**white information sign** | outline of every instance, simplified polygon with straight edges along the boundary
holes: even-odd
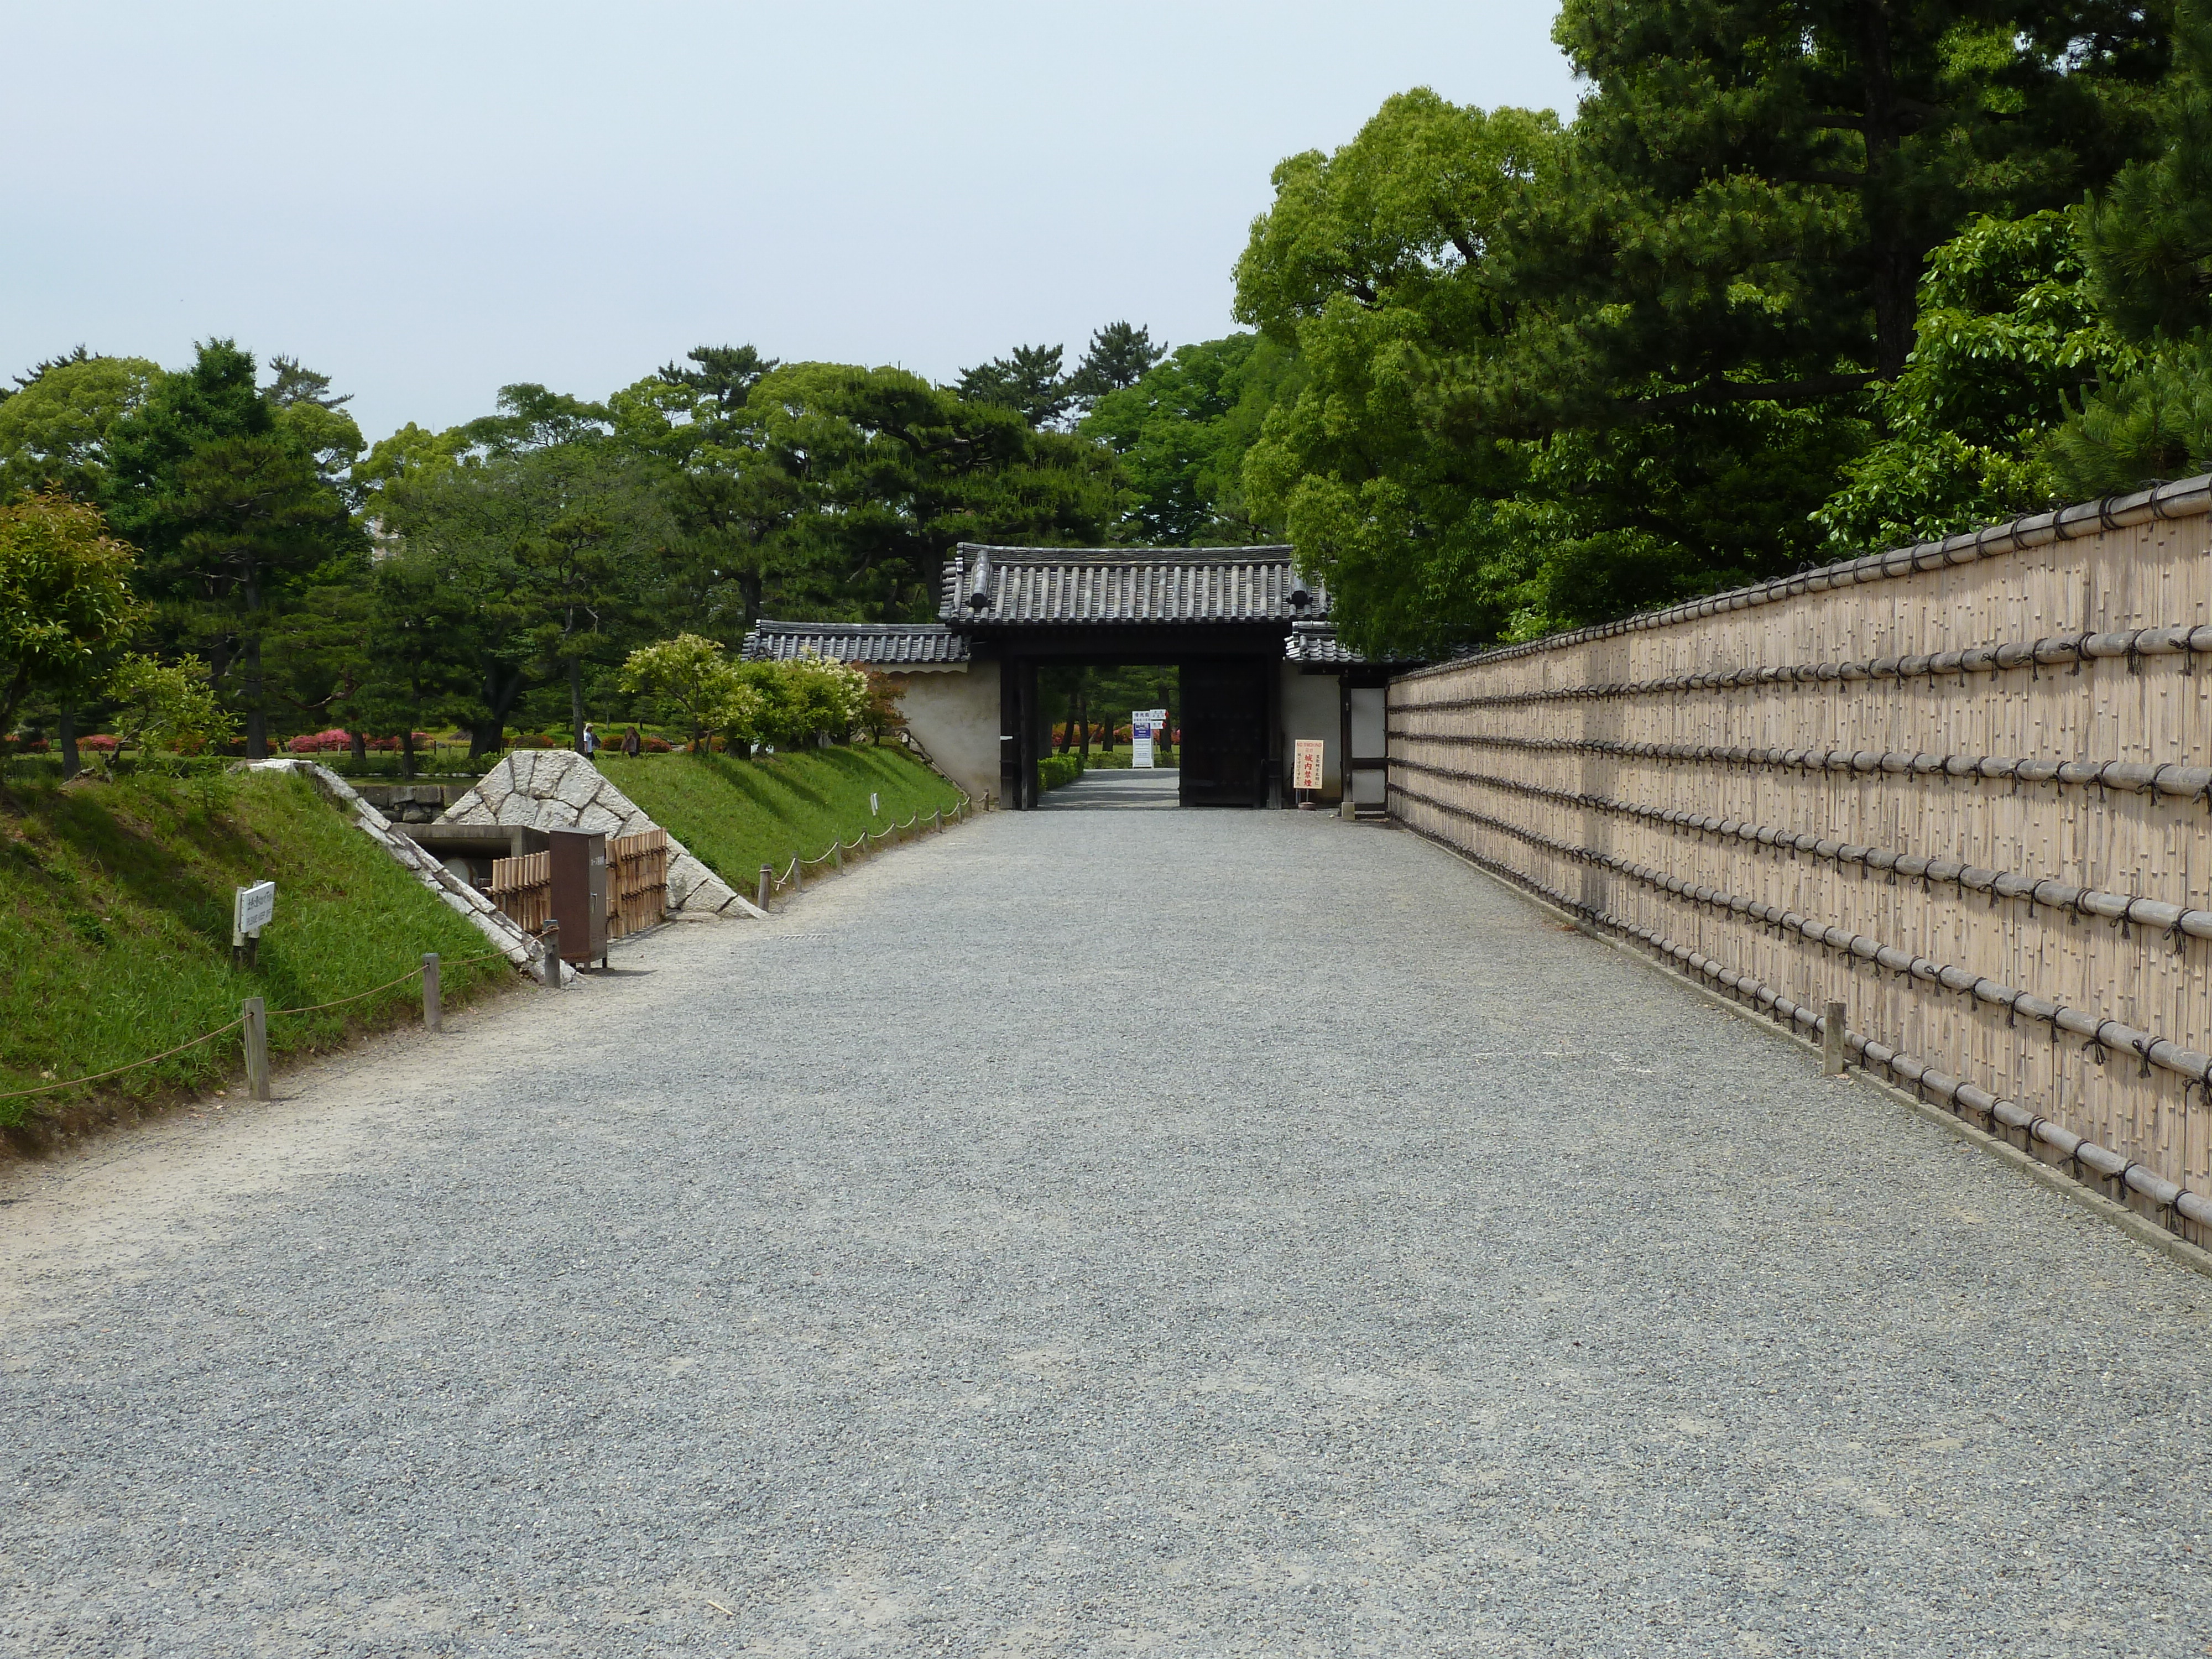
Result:
[[[1165,726],[1166,713],[1164,709],[1132,711],[1132,769],[1152,769],[1155,768],[1154,748],[1155,740]]]
[[[240,889],[235,891],[234,931],[234,941],[242,942],[244,938],[257,936],[273,919],[276,884],[266,881]]]
[[[1320,790],[1323,786],[1324,739],[1294,739],[1293,787],[1299,790]]]

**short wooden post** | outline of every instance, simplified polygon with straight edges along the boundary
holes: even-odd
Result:
[[[842,873],[842,839],[833,839],[832,858],[835,868]]]
[[[794,893],[800,891],[803,888],[804,873],[803,869],[803,856],[795,849],[792,865],[792,887]]]
[[[771,866],[764,865],[759,868],[757,908],[764,911],[769,908],[773,876]]]
[[[560,931],[557,922],[547,921],[541,933],[541,962],[545,988],[558,992],[562,988],[560,944]]]
[[[942,808],[933,809],[933,833],[942,833],[944,826]]]
[[[262,996],[246,998],[242,1006],[244,1055],[249,1097],[258,1101],[267,1101],[270,1098],[265,1003]]]
[[[441,1030],[441,1017],[440,958],[436,952],[427,952],[422,957],[422,995],[424,1030],[434,1035]]]
[[[1842,1076],[1846,1069],[1845,1006],[1842,1001],[1832,1000],[1826,1003],[1823,1024],[1824,1054],[1823,1075]]]

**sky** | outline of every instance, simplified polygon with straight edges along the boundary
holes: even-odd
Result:
[[[1425,84],[1455,103],[1573,107],[1575,82],[1549,35],[1556,0],[1182,0],[1182,3],[684,3],[380,0],[378,4],[17,1],[0,9],[0,198],[13,231],[0,260],[0,375],[75,346],[181,364],[197,340],[227,335],[264,357],[286,353],[331,376],[371,441],[410,421],[436,429],[490,410],[500,386],[525,380],[599,398],[701,343],[752,343],[777,359],[899,364],[941,382],[1019,343],[1066,343],[1071,365],[1096,326],[1125,318],[1177,344],[1232,329],[1231,269],[1285,155],[1344,144],[1389,94]]]

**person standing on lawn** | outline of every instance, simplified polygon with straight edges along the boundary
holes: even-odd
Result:
[[[588,758],[595,754],[598,745],[598,741],[588,721],[584,726],[578,745],[580,751]]]
[[[629,727],[623,741],[622,749],[626,757],[635,757],[641,750],[641,742],[639,732],[636,726],[633,725]]]

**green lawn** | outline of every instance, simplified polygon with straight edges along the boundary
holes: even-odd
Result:
[[[823,854],[835,840],[850,843],[866,829],[878,831],[939,808],[949,812],[961,798],[957,787],[901,750],[870,744],[798,751],[752,761],[679,753],[631,757],[602,753],[596,760],[600,771],[738,892],[751,896],[763,864],[781,868],[797,850],[811,859]],[[878,811],[870,817],[870,793],[878,797]]]
[[[427,950],[439,951],[447,1002],[512,976],[501,959],[458,965],[491,949],[483,936],[388,858],[301,778],[219,775],[173,781],[143,776],[108,783],[0,785],[0,1093],[103,1071],[167,1048],[236,1018],[243,998],[259,994],[272,1012],[344,998],[407,972]],[[273,1015],[269,1026],[274,1054],[327,1047],[351,1030],[417,1017],[420,988],[412,980],[348,1008],[312,1015]],[[240,1039],[234,1034],[98,1086],[100,1095],[142,1098],[219,1081],[240,1067]],[[229,932],[233,889],[263,878],[277,883],[276,920],[264,932],[254,971],[231,968]],[[83,1102],[91,1091],[74,1090],[0,1102],[0,1126],[19,1125],[40,1110]]]

